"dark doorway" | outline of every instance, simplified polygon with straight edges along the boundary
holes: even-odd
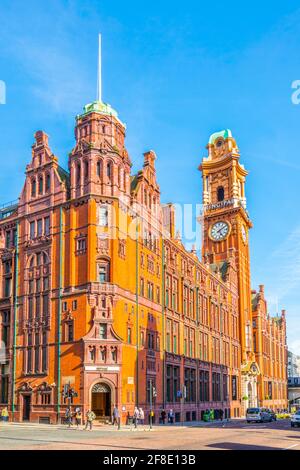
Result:
[[[102,383],[100,383],[93,386],[92,393],[91,407],[97,418],[110,418],[111,414],[111,390],[109,386]]]
[[[31,398],[31,395],[24,395],[23,398],[23,421],[29,421],[30,419]]]

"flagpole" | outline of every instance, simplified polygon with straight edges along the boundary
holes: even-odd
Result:
[[[98,37],[98,71],[97,90],[97,101],[102,102],[102,61],[101,42],[101,34],[99,34]]]

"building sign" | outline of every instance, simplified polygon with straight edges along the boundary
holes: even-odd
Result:
[[[115,372],[120,370],[120,367],[118,366],[85,366],[85,370],[88,371],[97,371],[110,372],[115,371]]]

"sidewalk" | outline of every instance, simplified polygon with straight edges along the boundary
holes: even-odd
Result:
[[[195,421],[179,423],[169,424],[154,424],[151,430],[149,424],[140,425],[136,428],[132,425],[121,425],[120,431],[144,432],[145,431],[156,431],[171,430],[172,428],[176,428],[203,427],[218,425],[221,427],[234,422],[240,422],[244,418],[233,418],[235,419],[223,420],[224,421],[217,420],[208,422],[200,421]],[[14,426],[24,428],[35,428],[43,430],[47,430],[51,429],[76,431],[77,429],[75,425],[74,425],[69,429],[67,425],[59,424],[44,424],[28,422],[9,422],[7,423],[0,423],[0,429],[9,426]],[[104,432],[118,431],[117,427],[110,424],[104,424],[94,423],[93,428],[94,431],[106,431]],[[82,429],[83,425],[78,428]]]

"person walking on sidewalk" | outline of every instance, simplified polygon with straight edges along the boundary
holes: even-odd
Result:
[[[89,426],[89,430],[92,431],[93,425],[93,421],[95,420],[96,416],[94,412],[90,410],[88,410],[86,414],[86,422],[84,430],[85,429],[86,431]]]
[[[173,424],[174,422],[174,413],[173,409],[170,409],[168,413],[168,420],[170,424]]]
[[[79,428],[80,423],[81,425],[81,411],[79,407],[77,407],[75,411],[75,423],[77,427],[78,430]]]
[[[142,408],[140,406],[139,411],[139,415],[138,420],[139,418],[139,423],[142,425],[144,425],[144,412]]]
[[[133,418],[135,429],[137,429],[138,420],[139,418],[139,411],[137,407],[135,407],[134,411]]]
[[[66,410],[65,417],[67,425],[68,423],[68,428],[69,428],[73,425],[72,418],[72,412],[71,407],[68,407]]]
[[[161,412],[161,420],[163,425],[165,424],[166,416],[166,412],[164,408]]]
[[[8,408],[6,407],[4,407],[1,412],[1,420],[6,423],[7,422],[8,422],[9,415],[8,410]]]
[[[113,425],[116,424],[118,425],[118,429],[120,429],[120,414],[118,409],[116,405],[114,405],[112,416],[112,423]]]

